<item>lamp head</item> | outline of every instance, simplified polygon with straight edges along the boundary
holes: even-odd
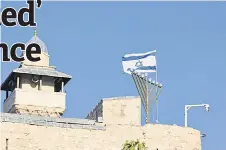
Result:
[[[204,104],[204,106],[207,112],[211,111],[210,110],[210,105],[208,104]]]

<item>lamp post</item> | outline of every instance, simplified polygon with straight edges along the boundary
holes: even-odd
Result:
[[[198,104],[196,105],[185,105],[185,127],[187,127],[187,119],[188,115],[187,114],[188,110],[192,107],[205,107],[205,108],[207,112],[211,109],[210,108],[209,104]]]

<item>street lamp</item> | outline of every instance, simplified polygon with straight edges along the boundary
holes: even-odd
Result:
[[[185,105],[185,127],[187,127],[187,114],[188,110],[192,107],[205,107],[206,111],[209,112],[210,108],[209,104],[200,104],[196,105]]]

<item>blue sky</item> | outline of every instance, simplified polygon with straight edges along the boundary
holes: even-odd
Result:
[[[195,108],[190,110],[188,116],[188,125],[199,130],[208,135],[202,140],[203,150],[210,150],[225,149],[226,121],[226,85],[226,6],[226,2],[43,2],[42,9],[36,9],[36,20],[38,24],[38,35],[47,45],[51,58],[51,65],[57,66],[57,70],[70,74],[74,77],[66,87],[67,95],[67,109],[64,117],[72,117],[83,118],[102,98],[118,96],[129,96],[138,95],[134,84],[130,76],[122,73],[121,57],[128,53],[141,53],[156,49],[157,53],[158,75],[159,80],[163,83],[164,88],[160,96],[159,107],[159,119],[162,124],[171,124],[184,125],[184,104],[190,104],[209,103],[211,107],[211,111],[207,113],[204,108]],[[2,27],[2,41],[11,45],[16,42],[22,42],[26,43],[33,35],[33,29],[20,27],[10,28]],[[2,63],[2,81],[6,78],[13,68],[18,67],[19,63]],[[18,9],[25,6],[25,2],[2,2],[3,8],[7,6],[12,6]]]

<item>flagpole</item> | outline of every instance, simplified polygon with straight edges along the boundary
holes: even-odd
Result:
[[[159,115],[158,112],[159,114],[158,110],[159,112],[158,107],[158,101],[157,97],[158,89],[158,85],[156,88],[156,113],[157,119],[156,117],[156,122],[159,123]],[[158,84],[157,80],[158,82],[158,78],[157,67],[157,61],[158,60],[156,59],[156,84],[157,82]],[[156,57],[157,58],[157,55],[156,56]],[[156,53],[157,54],[157,51]]]
[[[148,86],[149,88],[148,83],[148,72],[146,75],[146,91],[147,89],[146,95],[147,93],[146,102],[146,124],[150,123],[149,122],[149,104],[148,100],[149,90]]]

